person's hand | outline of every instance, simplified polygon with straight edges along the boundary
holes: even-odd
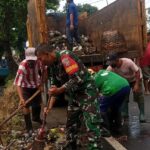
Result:
[[[58,95],[64,92],[65,90],[65,88],[63,86],[59,87],[59,88],[54,85],[50,87],[49,92],[48,90],[49,95],[55,95],[53,96]]]
[[[70,30],[74,30],[74,25],[71,24],[70,26]]]
[[[49,89],[48,93],[51,95],[58,95],[59,93],[59,88],[56,87],[58,86],[52,85]]]
[[[53,85],[49,88],[48,93],[50,95],[56,95],[54,94],[57,90],[57,86]]]
[[[20,99],[19,105],[22,106],[22,105],[25,106],[25,100],[24,99]]]
[[[45,86],[41,85],[37,88],[42,92],[44,92],[44,87]]]
[[[139,92],[140,89],[138,84],[135,84],[133,88],[133,92]]]

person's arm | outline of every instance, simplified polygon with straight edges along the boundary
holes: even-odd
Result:
[[[131,60],[130,64],[130,68],[134,73],[135,71],[135,83],[133,89],[134,92],[138,92],[139,90],[140,76],[140,71],[137,65]]]
[[[39,69],[38,74],[39,72],[40,79],[40,83],[39,87],[38,87],[41,92],[44,92],[44,85],[47,83],[48,79],[47,66],[43,66],[41,63],[39,67],[38,66]]]
[[[59,88],[55,86],[54,86],[49,89],[49,93],[53,95],[57,95],[69,90],[74,87],[78,86],[78,84],[83,82],[83,80],[84,79],[80,78],[79,73],[78,74],[79,68],[78,63],[74,60],[75,59],[68,54],[66,54],[61,57],[61,61],[63,65],[65,70],[69,77],[69,80],[60,87]]]
[[[20,100],[19,104],[21,105],[25,105],[25,101],[23,97],[22,90],[23,89],[19,86],[17,86],[17,92]]]
[[[74,28],[74,6],[72,5],[69,6],[70,20],[70,30],[73,30]]]
[[[140,70],[138,70],[135,74],[135,79],[136,77],[135,83],[133,89],[134,92],[138,92],[139,91],[140,77]]]
[[[64,86],[58,87],[54,85],[52,85],[49,90],[49,92],[48,90],[49,94],[55,96],[65,92],[65,90],[66,90]]]
[[[113,68],[110,66],[109,66],[105,69],[108,71],[113,71]]]
[[[51,95],[55,95],[53,96],[58,95],[64,92],[66,90],[62,87],[57,87],[58,82],[57,81],[55,73],[55,70],[56,66],[55,65],[51,67],[48,69],[49,78],[50,84],[49,88],[50,87],[48,91],[48,93]]]
[[[67,91],[76,86],[80,83],[84,82],[83,81],[78,74],[78,73],[70,77],[69,81],[64,84],[61,89],[61,90],[65,89],[63,90]]]
[[[73,30],[74,28],[74,20],[73,22],[74,18],[73,13],[71,13],[70,16],[70,30]]]
[[[43,64],[40,70],[41,70],[41,84],[46,83],[48,79],[48,72],[47,71],[48,67],[47,66],[43,66]]]
[[[25,68],[21,66],[23,65],[19,65],[19,67],[15,78],[14,85],[16,86],[18,95],[20,100],[20,105],[24,105],[25,104],[25,100],[24,100],[22,92],[22,87],[21,87],[24,77],[24,69],[22,68]]]
[[[81,83],[82,82],[81,78],[77,75],[75,75],[75,76],[69,79],[70,80],[61,86],[62,87],[51,86],[49,90],[49,94],[54,95],[55,96],[56,95],[60,95],[58,94],[64,93],[64,92],[69,90],[75,86],[80,82]]]

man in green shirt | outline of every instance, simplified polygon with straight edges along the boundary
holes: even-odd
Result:
[[[113,121],[115,123],[114,125],[118,130],[120,126],[121,128],[121,115],[120,111],[122,103],[126,97],[127,96],[128,96],[130,92],[130,88],[128,83],[126,79],[110,71],[104,70],[100,70],[99,72],[94,75],[95,83],[99,90],[102,95],[100,98],[100,110],[105,123],[107,128],[109,129],[113,128],[110,126],[113,125]]]

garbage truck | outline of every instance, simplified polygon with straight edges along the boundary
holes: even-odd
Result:
[[[103,65],[103,61],[106,55],[109,51],[104,50],[101,45],[102,45],[101,40],[102,34],[107,31],[113,31],[115,30],[119,32],[124,36],[126,42],[127,50],[125,54],[124,52],[125,57],[134,58],[139,58],[143,53],[146,47],[147,40],[146,25],[145,2],[144,0],[117,0],[90,16],[86,14],[79,16],[79,25],[80,35],[85,34],[92,42],[93,48],[95,49],[79,56],[86,65],[90,66],[99,65]],[[28,0],[28,7],[27,26],[29,45],[32,46],[36,46],[40,43],[49,41],[49,32],[52,30],[56,30],[65,35],[65,15],[56,15],[46,14],[45,0]]]

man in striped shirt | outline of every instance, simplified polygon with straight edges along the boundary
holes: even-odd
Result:
[[[20,105],[21,105],[25,105],[24,109],[23,110],[26,127],[27,132],[33,131],[32,130],[32,125],[30,112],[29,108],[31,105],[32,109],[32,120],[40,123],[42,122],[40,118],[41,107],[40,102],[41,104],[41,98],[40,94],[35,97],[32,101],[32,102],[26,105],[25,104],[25,101],[29,98],[37,91],[39,86],[40,86],[40,77],[39,72],[40,68],[40,64],[37,60],[37,58],[35,55],[35,48],[30,47],[25,50],[25,59],[20,63],[16,76],[14,83],[16,85],[18,94],[20,99]]]

